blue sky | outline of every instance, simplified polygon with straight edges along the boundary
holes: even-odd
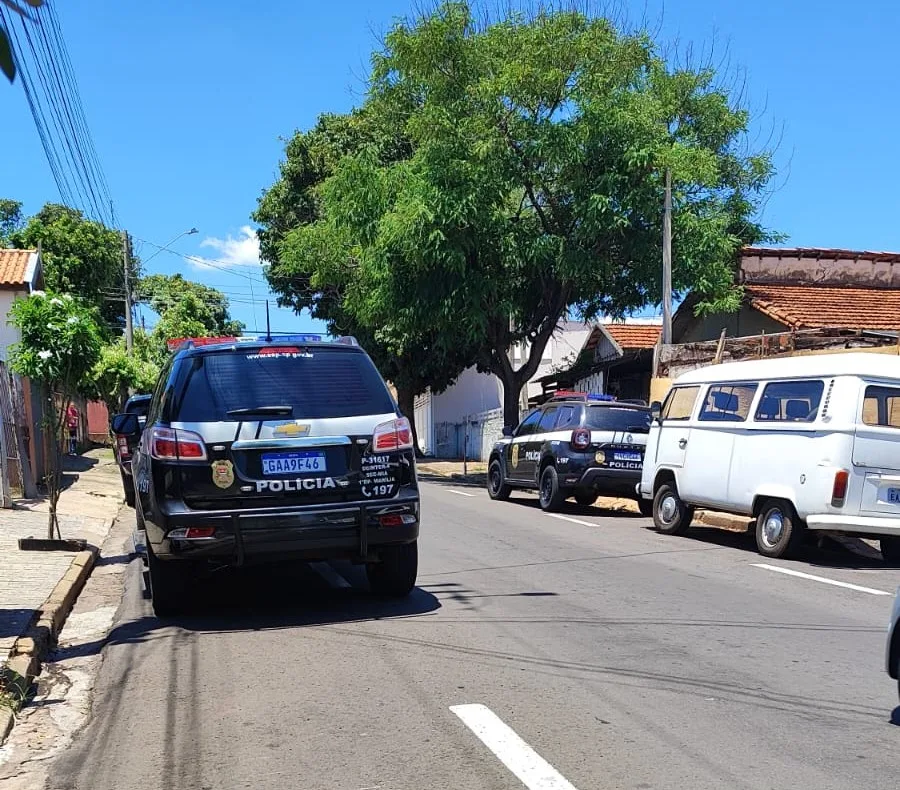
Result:
[[[274,180],[285,137],[313,124],[318,113],[346,111],[361,99],[369,54],[379,33],[414,6],[409,0],[306,2],[291,0],[201,2],[87,0],[56,5],[90,125],[121,223],[138,239],[161,245],[192,226],[200,230],[173,245],[181,253],[215,260],[228,271],[202,267],[166,252],[152,257],[149,273],[175,273],[221,288],[232,300],[232,314],[252,328],[263,328],[266,288],[258,266],[249,218],[261,190]],[[712,43],[744,80],[751,107],[762,113],[754,129],[762,143],[773,133],[778,141],[776,187],[762,215],[766,225],[786,234],[790,245],[900,250],[899,197],[900,155],[895,36],[900,26],[900,6],[886,0],[868,0],[856,4],[803,0],[684,0],[668,2],[624,3],[633,22],[646,17],[662,41],[700,49]],[[1,150],[17,152],[0,160],[0,196],[22,200],[29,214],[58,195],[20,88],[0,84]],[[310,331],[313,322],[285,310],[273,310],[273,330]],[[142,257],[148,258],[156,248],[138,244]]]

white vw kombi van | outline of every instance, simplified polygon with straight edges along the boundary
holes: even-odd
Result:
[[[840,353],[721,364],[686,373],[677,379],[662,405],[654,404],[654,417],[648,438],[639,495],[652,501],[655,526],[662,533],[677,534],[687,530],[697,506],[756,518],[756,543],[761,554],[770,557],[785,557],[797,548],[806,529],[845,533],[879,539],[884,559],[900,564],[900,356],[866,353]]]

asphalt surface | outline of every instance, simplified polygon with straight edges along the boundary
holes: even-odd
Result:
[[[900,756],[896,685],[883,672],[884,636],[892,599],[900,571],[844,553],[811,549],[799,562],[765,561],[747,537],[699,528],[686,537],[663,537],[645,528],[650,522],[572,506],[561,519],[542,514],[530,496],[492,504],[482,490],[428,483],[424,486],[419,588],[401,604],[370,598],[361,569],[342,564],[221,573],[206,587],[199,612],[174,624],[156,621],[144,596],[137,562],[128,571],[125,596],[108,641],[83,646],[83,651],[105,649],[90,722],[52,767],[49,788],[82,790],[284,788],[360,790],[638,788],[816,788],[896,788]],[[781,568],[860,587],[856,590],[770,569]]]

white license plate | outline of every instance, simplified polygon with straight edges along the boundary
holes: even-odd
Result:
[[[290,452],[262,454],[262,470],[264,475],[273,475],[299,473],[323,473],[327,471],[325,453],[309,451],[305,452]]]
[[[630,462],[638,462],[642,461],[642,455],[638,452],[613,452],[613,458],[615,461]]]
[[[900,504],[900,488],[887,488],[887,499],[888,503],[896,504]]]

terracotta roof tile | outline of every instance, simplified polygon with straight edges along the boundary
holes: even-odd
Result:
[[[30,257],[35,252],[34,250],[0,249],[0,288],[21,287],[27,284],[26,275]]]
[[[662,323],[604,323],[603,328],[620,346],[624,350],[653,348],[658,342],[662,328]]]
[[[884,330],[900,330],[900,290],[867,288],[785,285],[754,285],[745,286],[745,292],[752,306],[764,314],[792,329],[835,327],[851,329]]]

